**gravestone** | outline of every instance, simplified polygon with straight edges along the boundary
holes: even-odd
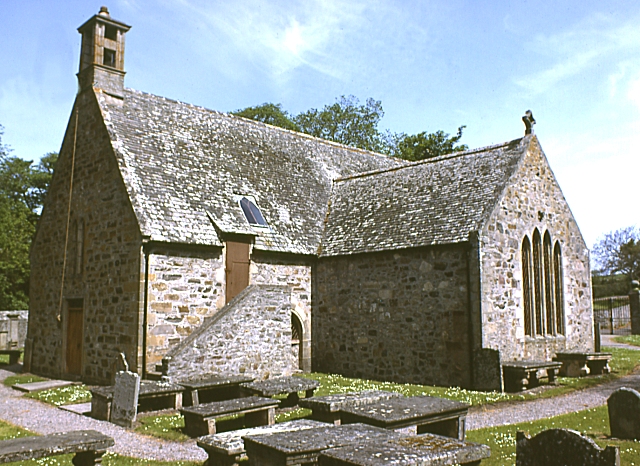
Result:
[[[640,439],[640,393],[633,389],[624,387],[617,390],[608,398],[607,402],[611,433],[611,436],[620,439]]]
[[[591,439],[575,431],[567,429],[548,429],[532,438],[522,431],[517,431],[516,442],[516,466],[568,466],[572,465],[581,466],[620,466],[619,446],[608,446],[603,450]]]
[[[138,399],[140,387],[140,378],[138,374],[127,371],[119,371],[116,375],[113,399],[111,410],[111,422],[124,427],[131,427],[136,420]]]

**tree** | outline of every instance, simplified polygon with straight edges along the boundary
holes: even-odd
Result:
[[[640,230],[636,227],[631,226],[623,228],[605,234],[593,247],[593,256],[597,269],[596,273],[605,274],[612,274],[621,273],[627,276],[629,280],[640,279]]]
[[[0,297],[0,309],[26,309],[28,305],[29,273],[29,252],[32,239],[57,158],[57,153],[47,153],[36,166],[32,166],[32,161],[27,161],[11,155],[11,149],[2,143],[2,129],[0,125],[0,226]]]
[[[418,161],[468,149],[468,145],[456,145],[462,137],[462,131],[467,126],[459,126],[456,136],[452,136],[440,130],[434,133],[423,132],[413,135],[409,135],[402,133],[395,136],[390,144],[391,148],[390,152],[392,156],[411,161]]]
[[[300,129],[289,114],[284,110],[282,108],[281,104],[265,103],[264,104],[230,112],[234,115],[258,121],[275,126],[291,130],[300,132]]]
[[[294,122],[299,126],[301,131],[310,135],[347,145],[371,151],[384,152],[386,148],[385,142],[378,128],[378,124],[384,115],[381,102],[369,98],[364,105],[360,105],[359,101],[354,95],[339,97],[334,104],[325,106],[322,110],[311,109],[294,117]]]
[[[411,161],[421,160],[467,149],[466,145],[459,144],[464,126],[459,127],[456,135],[452,136],[442,131],[431,133],[423,132],[413,135],[402,133],[397,134],[389,131],[380,131],[378,127],[384,113],[381,102],[370,98],[362,105],[354,95],[338,97],[333,105],[325,105],[323,109],[311,109],[294,116],[285,111],[280,104],[268,103],[235,111],[233,114],[295,131],[303,132],[310,135],[361,149],[378,152]]]

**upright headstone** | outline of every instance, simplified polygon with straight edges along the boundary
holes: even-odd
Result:
[[[517,431],[516,442],[516,466],[567,466],[571,465],[590,466],[620,466],[619,446],[608,446],[603,450],[591,439],[575,431],[567,429],[548,429],[531,438],[522,431]]]
[[[614,391],[607,401],[609,418],[610,424],[611,436],[621,439],[640,439],[640,393],[633,389],[624,387]]]
[[[121,371],[116,374],[114,393],[111,410],[111,422],[124,427],[131,427],[136,420],[138,399],[140,386],[140,378],[138,374],[127,371]]]

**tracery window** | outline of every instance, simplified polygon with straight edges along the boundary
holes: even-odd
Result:
[[[552,248],[553,243],[548,230],[542,238],[539,231],[535,228],[531,242],[527,236],[523,240],[521,249],[523,290],[523,305],[525,334],[529,336],[539,336],[564,334],[564,308],[562,255],[560,245],[557,240]]]

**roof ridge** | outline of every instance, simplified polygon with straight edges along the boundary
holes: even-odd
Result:
[[[384,154],[351,146],[321,138],[301,132],[295,131],[248,118],[235,115],[229,112],[224,112],[217,110],[210,109],[201,105],[197,105],[178,100],[130,88],[125,88],[125,91],[129,91],[162,99],[167,101],[185,105],[223,116],[241,120],[255,125],[273,128],[279,131],[291,134],[297,137],[301,137],[329,145],[339,147],[350,151],[387,159],[394,160],[395,158]],[[406,162],[401,159],[397,159],[399,163]]]
[[[454,158],[497,149],[503,147],[510,145],[517,141],[519,142],[525,139],[527,136],[524,137],[501,143],[467,150],[458,152],[454,152],[418,161],[404,161],[408,164],[395,167],[381,169],[365,172],[343,177],[336,178],[333,182],[347,181],[353,179],[365,177],[387,172],[391,172],[399,170],[406,169],[420,165],[435,163]]]

